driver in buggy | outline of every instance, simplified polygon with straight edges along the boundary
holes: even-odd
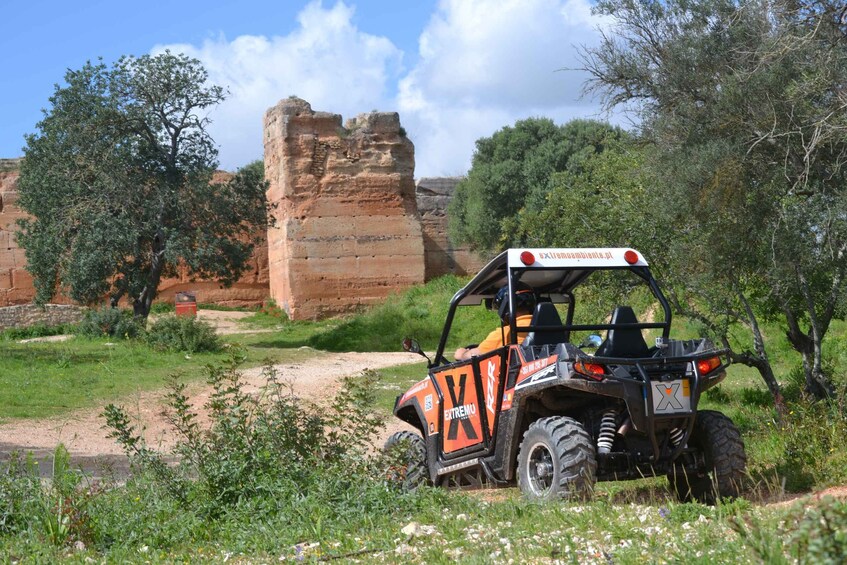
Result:
[[[509,316],[509,288],[507,284],[499,289],[492,302],[491,309],[498,312],[502,323],[500,327],[491,331],[485,339],[477,345],[458,348],[453,356],[457,361],[468,361],[471,357],[480,355],[501,347],[505,344],[510,342],[510,334],[511,330]],[[530,326],[537,301],[535,290],[524,282],[515,282],[515,304],[514,309],[516,316],[516,326]],[[528,332],[519,332],[517,341],[521,342],[526,336]]]

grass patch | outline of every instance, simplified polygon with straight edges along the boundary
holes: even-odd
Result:
[[[60,343],[30,343],[24,344],[0,340],[0,356],[2,363],[0,374],[0,421],[10,418],[37,418],[55,416],[78,409],[99,406],[108,401],[114,401],[138,391],[162,388],[166,376],[175,372],[181,373],[188,379],[200,379],[204,365],[218,362],[226,356],[226,352],[188,354],[180,352],[155,351],[139,340],[110,340],[106,338],[89,339],[77,337],[69,341]],[[248,363],[254,367],[270,356],[278,362],[298,361],[315,355],[315,351],[270,349],[248,351]],[[236,345],[241,343],[236,335],[226,341]]]

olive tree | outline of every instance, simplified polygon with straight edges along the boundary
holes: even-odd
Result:
[[[158,56],[124,57],[109,67],[101,61],[66,73],[64,85],[56,87],[35,134],[27,135],[20,181],[20,205],[31,217],[21,222],[20,244],[24,247],[38,302],[45,302],[61,290],[82,303],[93,303],[108,297],[114,307],[125,296],[137,317],[146,318],[162,277],[176,274],[177,267],[186,268],[191,276],[217,279],[228,285],[237,279],[252,251],[254,238],[268,218],[262,165],[247,167],[227,182],[211,182],[217,163],[217,149],[207,131],[209,111],[226,97],[222,87],[208,84],[207,73],[198,60],[167,52]]]
[[[589,88],[602,92],[607,107],[623,106],[640,116],[640,134],[659,149],[653,172],[664,194],[665,218],[679,235],[671,240],[672,250],[690,285],[687,303],[692,309],[705,308],[704,319],[731,312],[750,327],[754,344],[751,360],[768,362],[758,322],[762,316],[780,320],[793,347],[802,355],[807,391],[820,398],[831,393],[832,385],[823,365],[822,344],[832,319],[843,316],[847,242],[847,172],[847,45],[842,3],[808,0],[601,0],[595,9],[615,22],[599,46],[584,50],[584,67],[594,76]]]

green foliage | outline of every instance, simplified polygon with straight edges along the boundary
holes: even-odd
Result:
[[[789,403],[789,412],[785,417],[785,421],[780,424],[784,443],[784,456],[777,469],[781,477],[785,477],[787,489],[791,491],[803,491],[815,486],[826,486],[844,483],[847,479],[847,455],[843,447],[844,439],[847,435],[847,410],[845,410],[845,400],[842,396],[841,400],[811,402],[807,400],[801,400],[795,403]]]
[[[780,524],[778,531],[774,532],[759,520],[751,520],[749,525],[738,519],[733,520],[732,525],[747,547],[764,563],[776,563],[780,564],[792,562],[802,563],[833,564],[843,563],[847,550],[847,502],[829,497],[825,497],[814,504],[794,509],[784,522]],[[785,553],[786,547],[789,551],[792,561],[787,560]]]
[[[847,79],[847,46],[835,5],[828,2],[776,0],[745,2],[710,0],[656,2],[645,0],[603,0],[597,4],[597,12],[612,19],[614,32],[607,35],[598,47],[585,50],[584,65],[609,107],[632,104],[639,114],[643,138],[656,146],[656,157],[649,162],[654,182],[653,217],[675,228],[666,250],[679,305],[691,315],[699,315],[725,339],[728,325],[739,320],[751,327],[751,346],[736,357],[759,365],[775,397],[778,392],[768,372],[769,359],[755,327],[763,319],[781,317],[796,351],[804,357],[807,390],[820,398],[833,392],[819,352],[832,318],[844,316],[844,278],[847,273],[847,199],[845,195],[847,140],[842,102],[832,95]]]
[[[269,298],[265,300],[254,314],[240,321],[248,325],[263,328],[281,328],[290,326],[290,321],[286,312],[276,304],[274,300]]]
[[[155,349],[166,351],[182,351],[190,353],[219,351],[222,345],[212,326],[203,321],[191,316],[184,316],[166,315],[156,320],[144,336],[147,343]]]
[[[172,378],[167,399],[169,418],[178,441],[175,451],[180,457],[176,466],[168,465],[163,455],[147,447],[123,410],[111,405],[104,412],[112,435],[123,447],[140,474],[126,493],[145,492],[135,497],[132,512],[119,514],[113,511],[97,522],[105,530],[98,534],[124,544],[150,540],[173,545],[179,538],[171,531],[178,526],[180,536],[206,537],[202,530],[228,524],[238,530],[250,524],[286,522],[286,528],[276,534],[290,540],[323,539],[330,531],[360,522],[362,514],[375,517],[382,513],[395,514],[406,495],[390,489],[383,478],[387,467],[381,458],[371,456],[373,439],[381,427],[383,416],[373,410],[376,382],[372,373],[346,380],[330,406],[317,406],[295,396],[270,364],[263,370],[269,384],[261,398],[243,391],[243,377],[237,368],[241,358],[234,356],[222,366],[209,366],[207,376],[213,392],[206,406],[211,416],[207,430],[199,421],[187,395],[185,384]],[[152,519],[152,510],[163,518],[164,525]],[[189,519],[180,525],[179,515]]]
[[[225,98],[221,87],[207,85],[208,74],[197,60],[167,52],[156,56],[124,57],[111,66],[90,63],[65,75],[66,86],[57,86],[36,134],[28,136],[20,177],[19,204],[31,217],[22,221],[19,241],[26,250],[29,273],[33,274],[38,302],[47,302],[62,285],[76,301],[92,304],[108,294],[114,306],[121,297],[128,296],[138,317],[146,318],[162,277],[174,275],[178,266],[185,266],[191,275],[230,283],[238,278],[252,250],[258,227],[267,223],[262,165],[248,165],[226,183],[210,183],[217,164],[217,149],[206,131],[209,110]]]
[[[134,317],[132,311],[116,308],[105,307],[98,309],[92,309],[87,311],[83,319],[76,328],[76,334],[88,337],[101,337],[106,336],[121,339],[135,338],[144,331],[140,321]]]
[[[37,466],[30,456],[23,459],[19,453],[13,452],[7,464],[0,465],[0,534],[16,533],[26,529],[29,517],[34,511],[35,505],[42,495]]]
[[[399,351],[403,337],[413,337],[419,340],[423,348],[428,351],[434,350],[441,335],[451,298],[465,282],[454,276],[448,275],[408,290],[401,294],[390,296],[385,302],[313,336],[307,342],[314,347],[330,351]],[[459,307],[453,325],[448,349],[471,343],[477,343],[499,324],[497,315],[480,307]]]
[[[74,324],[68,324],[48,325],[41,323],[32,326],[17,328],[10,328],[0,332],[0,341],[5,340],[19,340],[75,333],[77,326]]]
[[[623,132],[604,123],[588,120],[575,120],[559,127],[547,118],[530,118],[499,130],[492,137],[478,139],[472,165],[467,177],[458,184],[448,210],[451,237],[456,241],[468,243],[478,249],[489,250],[508,247],[519,240],[515,231],[519,227],[518,214],[524,207],[530,213],[538,211],[544,204],[547,193],[551,190],[553,173],[569,170],[578,170],[586,159],[596,153],[602,152],[609,141],[623,137]]]
[[[557,247],[634,247],[649,257],[656,257],[651,251],[661,248],[660,237],[668,231],[654,221],[645,221],[649,210],[643,168],[647,149],[628,142],[612,141],[607,144],[604,151],[586,156],[582,159],[580,167],[552,175],[551,189],[543,205],[537,210],[531,212],[526,210],[521,214],[522,239],[529,245]]]
[[[34,532],[51,546],[64,546],[75,541],[91,542],[92,526],[88,511],[89,505],[99,492],[96,486],[84,483],[82,475],[70,468],[70,455],[63,445],[59,444],[54,451],[52,459],[51,480],[48,486],[42,484],[37,463],[28,454],[25,459],[16,453],[12,454],[8,463],[0,466],[0,535],[28,532]]]
[[[818,504],[796,513],[796,528],[789,539],[798,562],[803,562],[825,564],[834,564],[841,563],[847,555],[847,505],[844,501],[826,497]]]
[[[173,314],[175,311],[175,306],[172,302],[168,301],[169,302],[156,302],[151,305],[150,312],[152,314]]]

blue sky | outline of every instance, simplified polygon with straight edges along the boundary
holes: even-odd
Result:
[[[575,46],[595,44],[602,21],[591,15],[589,0],[295,0],[223,2],[186,0],[131,3],[108,1],[65,2],[35,0],[7,3],[1,8],[0,65],[0,158],[21,156],[24,133],[33,132],[56,82],[61,84],[65,71],[102,56],[109,64],[122,55],[182,51],[203,61],[213,81],[229,89],[231,97],[214,111],[210,131],[219,145],[222,168],[231,170],[262,156],[261,125],[264,110],[293,93],[309,101],[315,110],[341,113],[345,119],[373,109],[397,111],[416,148],[417,176],[464,174],[469,166],[475,140],[527,116],[548,116],[561,123],[575,117],[604,118],[595,102],[580,97],[583,74],[559,69],[576,66]]]

